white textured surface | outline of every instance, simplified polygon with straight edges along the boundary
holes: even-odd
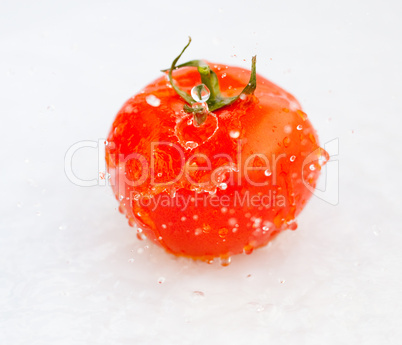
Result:
[[[401,107],[402,54],[400,45],[402,5],[399,1],[317,1],[212,2],[210,6],[197,2],[146,2],[128,5],[122,2],[40,1],[20,3],[2,0],[0,7],[1,201],[0,238],[0,344],[6,344],[264,344],[401,344],[402,304],[400,294],[402,287],[401,171]],[[298,231],[282,233],[271,245],[248,256],[235,256],[228,268],[173,258],[147,242],[140,242],[116,209],[117,204],[109,187],[78,187],[69,182],[64,173],[64,156],[69,146],[80,140],[97,140],[106,136],[115,114],[125,100],[158,75],[160,68],[166,67],[185,43],[189,33],[194,42],[184,59],[201,58],[249,67],[250,55],[258,53],[258,71],[291,92],[299,99],[319,133],[322,144],[339,137],[340,203],[334,207],[314,197],[300,217]],[[97,178],[97,150],[86,149],[77,153],[74,159],[75,172],[83,178]]]

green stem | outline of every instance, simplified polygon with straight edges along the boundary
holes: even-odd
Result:
[[[241,94],[253,94],[257,86],[256,79],[256,56],[252,57],[251,75],[248,83],[239,95],[234,97],[223,97],[220,90],[218,77],[215,72],[211,70],[204,60],[193,60],[176,66],[177,61],[178,61],[191,42],[191,37],[189,37],[189,41],[180,54],[172,63],[170,69],[162,70],[164,72],[169,70],[169,80],[173,88],[187,103],[191,105],[195,102],[191,96],[184,91],[179,89],[174,82],[172,76],[172,70],[184,67],[197,67],[198,71],[200,74],[202,83],[206,85],[210,91],[210,96],[207,102],[209,111],[213,111],[229,105],[235,102],[239,98]],[[184,110],[187,112],[193,112],[189,106],[185,105]]]

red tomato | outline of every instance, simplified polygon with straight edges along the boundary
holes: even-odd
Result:
[[[208,261],[220,256],[223,264],[228,264],[231,255],[243,252],[249,254],[256,248],[266,245],[272,238],[285,229],[296,230],[295,218],[307,202],[315,185],[322,165],[328,158],[326,152],[319,147],[316,132],[296,99],[290,94],[261,76],[256,76],[256,90],[243,90],[250,81],[250,71],[242,68],[210,63],[209,68],[215,73],[220,85],[221,96],[234,97],[243,92],[241,97],[211,112],[205,103],[188,104],[172,87],[167,75],[160,77],[126,102],[118,113],[109,135],[106,150],[106,160],[116,198],[120,201],[120,211],[126,215],[131,226],[137,225],[139,238],[147,237],[173,254]],[[173,71],[173,79],[176,86],[189,97],[192,88],[201,83],[200,74],[195,67],[182,67]],[[195,89],[192,94],[197,98],[204,95],[197,94]],[[212,98],[209,108],[215,108]],[[200,91],[209,94],[204,86]]]

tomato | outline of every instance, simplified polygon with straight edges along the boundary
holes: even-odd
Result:
[[[125,214],[131,226],[136,226],[139,239],[147,237],[172,254],[208,261],[220,256],[223,265],[228,264],[231,255],[241,253],[250,254],[254,249],[265,245],[280,232],[287,229],[295,230],[297,226],[295,219],[311,196],[322,166],[329,157],[319,146],[316,132],[298,102],[292,95],[256,73],[254,58],[252,72],[242,68],[195,60],[174,68],[180,54],[166,74],[145,87],[142,91],[127,101],[119,111],[111,129],[106,147],[106,160],[114,192],[120,204],[119,210]]]

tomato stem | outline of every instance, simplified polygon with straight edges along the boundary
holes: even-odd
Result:
[[[234,97],[223,97],[220,90],[218,78],[216,74],[208,65],[204,60],[193,60],[176,66],[176,64],[186,49],[187,49],[191,42],[191,37],[189,37],[189,41],[180,54],[173,61],[170,69],[161,70],[164,72],[169,71],[168,76],[171,84],[176,93],[186,101],[190,106],[185,105],[184,110],[195,115],[200,113],[200,110],[195,111],[191,106],[196,102],[191,96],[184,91],[179,89],[175,83],[172,76],[172,70],[184,67],[197,67],[197,69],[200,74],[202,83],[206,85],[210,92],[210,96],[206,103],[207,103],[209,111],[213,111],[229,105],[235,102],[243,94],[253,94],[257,86],[256,79],[256,56],[252,57],[251,75],[248,83],[239,95]],[[205,122],[206,116],[202,116],[202,118],[197,119],[197,123],[200,125]]]

